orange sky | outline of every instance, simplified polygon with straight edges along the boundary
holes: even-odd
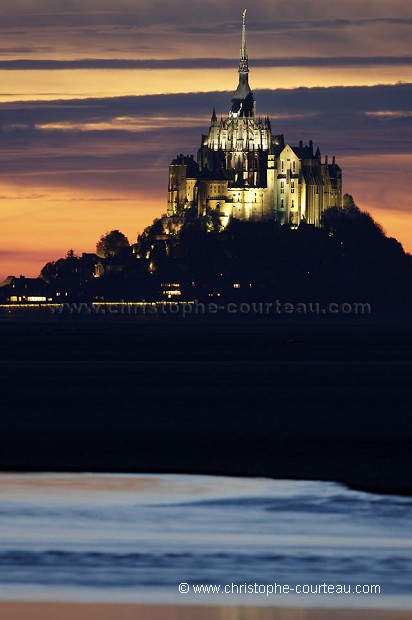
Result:
[[[210,86],[211,90],[225,91],[232,85],[236,89],[236,60],[232,69],[222,69],[108,70],[89,70],[42,71],[38,70],[24,71],[0,71],[0,83],[7,84],[7,92],[0,92],[0,102],[42,100],[66,99],[96,97],[116,97],[126,95],[138,95],[203,92],[206,86]],[[394,84],[398,82],[412,82],[412,65],[399,67],[395,65],[381,66],[341,67],[324,68],[320,67],[283,67],[253,68],[252,61],[251,78],[254,89],[270,89],[278,85],[284,88],[339,86],[372,86],[376,84]]]
[[[100,234],[117,227],[134,242],[136,234],[166,209],[167,165],[177,152],[196,153],[202,132],[207,132],[211,108],[216,105],[218,114],[226,115],[232,91],[236,88],[239,39],[240,4],[234,0],[194,5],[187,0],[153,2],[125,0],[115,6],[106,0],[67,1],[63,9],[50,10],[51,2],[26,0],[19,4],[3,0],[0,15],[0,279],[9,275],[37,276],[44,263],[64,255],[69,248],[92,252]],[[344,190],[352,194],[360,207],[369,210],[391,236],[397,237],[408,251],[412,251],[412,222],[410,132],[412,113],[404,86],[412,82],[412,59],[409,55],[412,6],[404,0],[366,0],[363,4],[350,0],[337,6],[323,0],[310,3],[296,0],[293,7],[277,0],[257,0],[249,8],[249,31],[250,81],[256,95],[258,113],[271,115],[274,133],[285,133],[286,140],[295,143],[312,138],[324,153],[335,154],[344,172]],[[99,68],[99,63],[108,60],[146,61],[146,68]],[[32,68],[30,61],[68,61],[65,67]],[[70,62],[83,59],[83,69],[70,68]],[[340,86],[347,86],[346,93],[345,103],[340,104]],[[382,84],[393,85],[391,90],[371,88]],[[166,64],[175,59],[180,67]],[[222,66],[212,67],[216,58]]]

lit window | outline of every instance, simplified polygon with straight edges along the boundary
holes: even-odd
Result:
[[[240,283],[234,283],[233,286],[234,289],[240,289],[241,287]]]
[[[180,290],[167,290],[162,292],[164,296],[165,296],[169,299],[176,296],[181,296],[182,294]]]

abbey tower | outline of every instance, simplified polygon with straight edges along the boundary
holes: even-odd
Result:
[[[196,162],[193,157],[179,155],[169,167],[168,216],[183,215],[186,209],[196,209],[199,216],[215,212],[224,227],[232,217],[240,220],[259,221],[275,220],[296,227],[302,221],[316,226],[320,225],[322,212],[330,206],[342,206],[342,171],[333,158],[330,164],[327,156],[323,161],[319,149],[315,153],[312,140],[306,145],[293,146],[285,142],[284,136],[272,134],[270,119],[256,118],[256,103],[249,84],[249,66],[246,39],[246,9],[242,21],[242,39],[239,68],[239,82],[232,99],[228,116],[219,120],[214,109],[208,134],[203,135]]]

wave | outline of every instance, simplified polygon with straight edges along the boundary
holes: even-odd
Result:
[[[216,583],[227,582],[229,574],[234,582],[248,579],[268,579],[268,575],[282,575],[282,581],[296,582],[304,577],[306,583],[316,583],[330,579],[331,574],[347,583],[357,583],[367,575],[369,579],[388,584],[389,575],[397,575],[396,586],[388,585],[391,593],[404,592],[412,570],[412,558],[397,554],[376,558],[372,568],[369,556],[360,554],[352,557],[328,557],[313,552],[281,553],[187,553],[122,553],[72,552],[61,550],[52,550],[37,552],[16,549],[0,552],[0,579],[1,583],[106,587],[154,586],[159,588],[176,585],[177,575],[194,582],[212,580]]]

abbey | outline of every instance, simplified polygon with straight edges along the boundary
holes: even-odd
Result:
[[[265,221],[276,220],[294,227],[303,222],[320,227],[322,211],[332,206],[342,206],[342,171],[333,158],[329,163],[327,156],[323,161],[319,149],[314,152],[312,140],[306,145],[292,146],[286,142],[283,135],[273,135],[269,118],[257,118],[255,100],[249,84],[249,67],[246,40],[246,9],[243,14],[241,51],[239,69],[239,84],[233,96],[228,117],[218,120],[214,109],[208,134],[203,135],[196,162],[193,156],[179,155],[169,166],[168,216],[181,215],[188,209],[196,209],[199,216],[215,213],[224,227],[231,218],[253,221]]]

